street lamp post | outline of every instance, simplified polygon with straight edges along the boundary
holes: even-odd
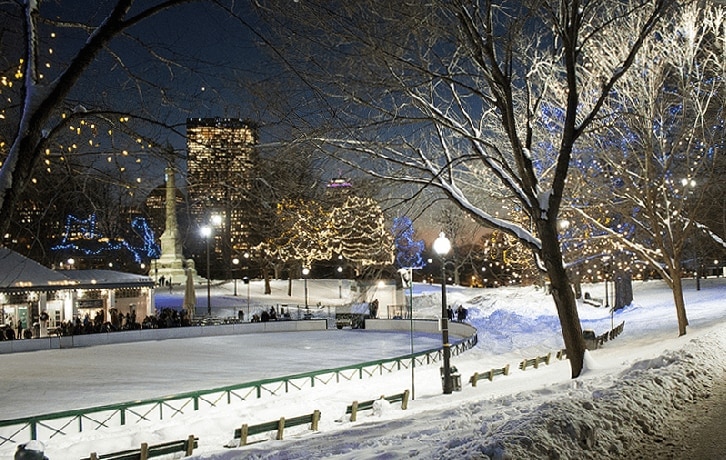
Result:
[[[305,267],[304,267],[302,271],[302,273],[304,277],[304,288],[305,306],[307,312],[308,306],[308,291],[307,278],[310,272],[309,268]]]
[[[446,295],[446,281],[445,258],[451,248],[451,243],[442,231],[438,238],[434,241],[433,246],[434,251],[440,256],[442,267],[441,279],[442,295],[442,308],[441,325],[443,348],[443,394],[451,394],[453,390],[451,375],[450,357],[451,352],[448,334],[448,317]]]
[[[246,251],[243,255],[245,262],[245,283],[247,286],[247,307],[248,317],[249,319],[250,311],[250,276],[249,263],[250,253]]]
[[[338,282],[339,298],[342,299],[342,273],[343,269],[340,265],[337,269],[339,279]]]
[[[211,303],[210,264],[210,241],[212,230],[210,226],[204,226],[201,230],[201,235],[205,238],[206,244],[206,267],[207,289],[207,312],[210,317],[211,315]]]
[[[206,241],[206,253],[207,287],[207,312],[210,317],[211,315],[211,294],[210,251],[210,240],[213,234],[213,226],[219,226],[222,222],[222,217],[218,215],[212,215],[209,224],[201,228],[201,233]]]
[[[236,277],[237,271],[237,267],[239,263],[239,259],[235,257],[232,261],[232,262],[234,266],[234,271],[233,275],[234,281],[234,290],[233,295],[236,296],[238,295],[237,286],[237,275]]]

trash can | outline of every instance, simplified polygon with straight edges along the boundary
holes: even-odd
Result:
[[[589,329],[585,329],[587,330],[583,330],[583,337],[585,341],[586,349],[591,350],[595,350],[598,348],[598,344],[597,337],[594,331]]]
[[[461,377],[458,370],[455,366],[450,366],[450,376],[452,388],[453,391],[461,391],[462,386],[461,385]],[[442,389],[446,388],[445,387],[445,383],[444,368],[441,366],[440,371],[442,382]]]
[[[17,449],[14,456],[14,460],[49,460],[44,454],[45,447],[43,443],[39,441],[30,441],[24,444],[18,445]]]

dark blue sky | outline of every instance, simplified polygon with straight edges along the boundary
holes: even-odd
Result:
[[[185,122],[188,117],[236,117],[253,120],[262,126],[261,133],[269,132],[264,127],[276,124],[266,108],[267,100],[261,96],[260,84],[276,73],[276,67],[250,28],[260,28],[247,2],[234,2],[236,17],[207,2],[191,2],[168,10],[140,23],[112,41],[106,50],[100,53],[70,94],[69,107],[82,106],[89,110],[108,109],[156,120],[175,128],[175,132],[148,124],[128,124],[163,145],[169,144],[182,155],[185,149]],[[107,15],[116,1],[59,0],[40,3],[41,16],[64,25],[44,23],[39,34],[43,52],[40,63],[51,62],[50,67],[42,68],[48,80],[72,58],[88,37],[87,31],[66,25],[77,21],[96,27]],[[99,142],[110,150],[136,150],[133,134],[123,141],[116,123],[114,140],[105,136],[108,127],[97,128]],[[101,168],[106,160],[105,156],[96,159]],[[153,2],[139,0],[138,5],[145,7]],[[154,161],[154,171],[164,162]],[[149,163],[145,160],[140,168],[149,168]],[[116,168],[115,162],[105,166]],[[131,15],[140,6],[134,6]]]

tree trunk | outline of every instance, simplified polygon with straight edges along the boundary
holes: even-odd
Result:
[[[567,352],[567,356],[570,362],[572,378],[578,377],[582,371],[584,358],[584,353],[586,349],[578,314],[576,300],[565,269],[556,230],[556,223],[543,220],[538,224],[542,245],[542,256],[551,285],[551,293],[556,306],[562,330],[562,335]]]
[[[678,322],[679,337],[685,335],[688,322],[683,294],[682,280],[680,276],[680,267],[677,266],[678,272],[672,274],[673,285],[672,290],[674,298]]]
[[[632,278],[630,274],[622,271],[616,272],[616,279],[614,280],[615,288],[615,296],[614,309],[617,310],[621,309],[631,304],[633,300]]]
[[[264,289],[264,295],[271,295],[270,275],[270,271],[268,267],[264,265],[262,271],[263,269]]]

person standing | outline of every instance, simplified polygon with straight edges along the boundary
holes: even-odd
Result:
[[[23,337],[22,332],[23,334],[23,326],[22,319],[18,319],[17,326],[17,335],[18,339],[22,339]]]
[[[47,311],[43,311],[40,316],[39,318],[40,322],[40,326],[39,333],[40,337],[47,337],[48,335],[48,331],[49,315]]]

